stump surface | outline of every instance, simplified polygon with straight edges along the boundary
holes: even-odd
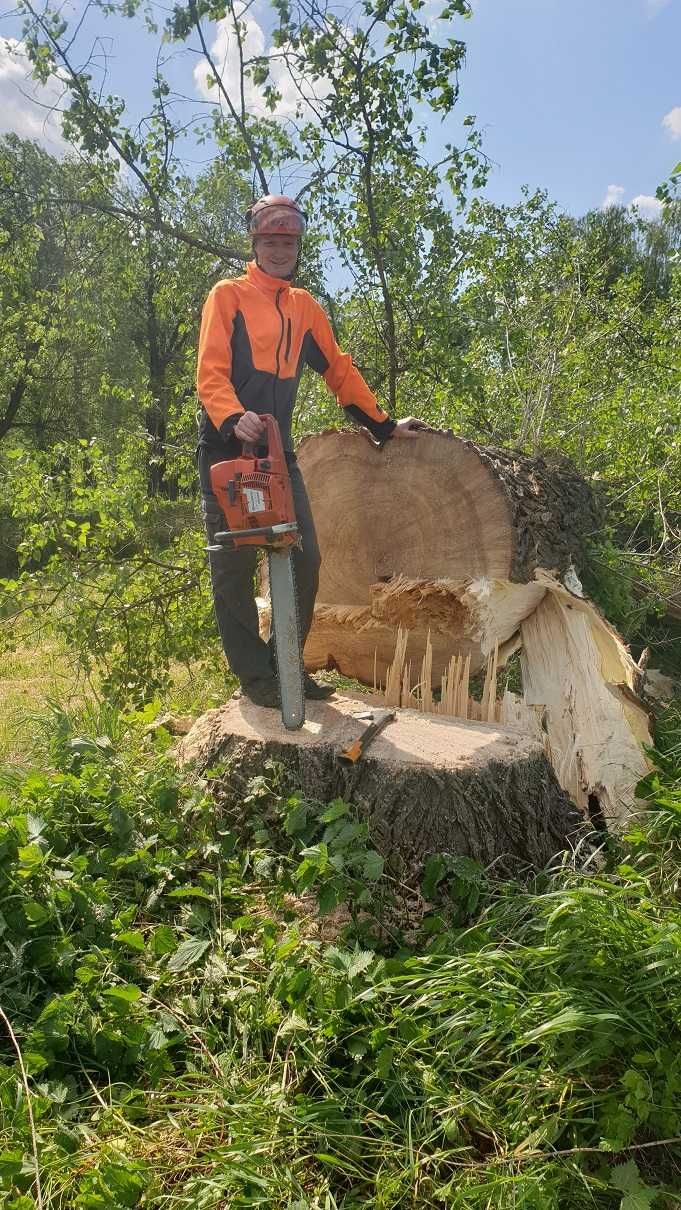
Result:
[[[280,762],[290,776],[291,787],[322,803],[341,796],[354,803],[368,820],[373,841],[386,857],[399,856],[409,869],[434,852],[465,854],[485,864],[492,862],[541,866],[565,846],[579,818],[557,781],[539,742],[521,733],[489,724],[467,722],[404,710],[374,741],[365,757],[353,768],[347,769],[337,761],[338,753],[368,725],[355,717],[368,707],[365,701],[338,697],[330,702],[307,702],[308,720],[299,732],[286,732],[276,711],[261,709],[242,699],[210,711],[200,718],[178,748],[181,761],[196,760],[201,770],[226,760],[224,787],[238,796],[269,756]]]

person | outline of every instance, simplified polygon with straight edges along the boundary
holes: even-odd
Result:
[[[210,467],[216,462],[240,456],[241,443],[257,444],[265,432],[259,414],[273,414],[278,422],[288,465],[302,547],[293,551],[301,643],[305,642],[312,620],[319,575],[320,556],[310,505],[294,452],[291,430],[292,413],[302,372],[306,364],[322,375],[347,416],[367,429],[376,442],[415,437],[422,423],[412,417],[395,422],[384,412],[348,354],[340,351],[323,308],[306,290],[293,286],[307,220],[297,201],[285,196],[267,195],[256,202],[245,215],[254,253],[244,276],[219,281],[209,293],[203,309],[198,352],[197,385],[201,408],[198,454],[203,520],[210,544],[225,522],[210,484]],[[260,639],[254,591],[256,547],[208,553],[216,619],[227,661],[241,683],[241,693],[260,706],[277,707],[279,700],[272,646]],[[304,691],[307,698],[325,698],[334,691],[305,673]]]

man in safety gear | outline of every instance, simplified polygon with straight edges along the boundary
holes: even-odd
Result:
[[[310,505],[293,449],[291,418],[300,379],[306,364],[322,375],[344,411],[381,443],[389,438],[413,438],[423,425],[412,417],[396,422],[383,411],[353,362],[336,344],[326,313],[307,291],[292,286],[307,220],[297,201],[285,196],[267,195],[254,204],[246,216],[254,257],[243,276],[217,282],[204,304],[199,342],[197,385],[202,406],[198,458],[204,522],[210,542],[225,523],[211,489],[209,470],[213,463],[239,456],[242,443],[257,444],[265,432],[259,414],[271,413],[278,421],[287,460],[302,546],[293,553],[302,645],[311,625],[318,584],[320,557]],[[236,551],[211,552],[209,558],[216,617],[227,661],[241,682],[242,692],[258,705],[277,707],[279,698],[271,647],[260,638],[254,594],[255,547],[249,546]],[[312,698],[327,697],[333,690],[305,674],[305,696]]]

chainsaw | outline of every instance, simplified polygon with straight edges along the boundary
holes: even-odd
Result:
[[[210,469],[212,489],[226,520],[227,528],[215,534],[214,543],[207,550],[237,550],[251,545],[265,548],[268,556],[272,626],[281,701],[282,721],[287,729],[296,730],[302,726],[305,718],[302,658],[294,577],[291,553],[300,540],[288,470],[277,420],[271,415],[261,415],[266,432],[265,441],[256,447],[245,443],[241,457],[216,463]],[[266,454],[260,457],[260,451],[266,447]]]

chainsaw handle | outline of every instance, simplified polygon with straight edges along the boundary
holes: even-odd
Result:
[[[284,459],[283,445],[278,423],[275,417],[270,414],[263,414],[259,416],[265,428],[265,439],[256,443],[242,442],[243,456],[256,459],[258,449],[265,445],[267,449],[267,457]]]

